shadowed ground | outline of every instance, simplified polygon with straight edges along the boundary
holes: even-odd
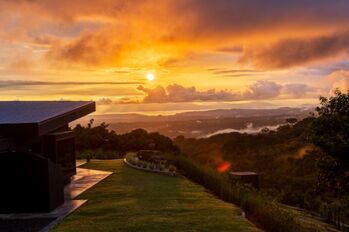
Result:
[[[179,231],[183,232],[190,231],[210,232],[215,231],[237,231],[235,232],[259,231],[246,219],[240,216],[241,212],[240,209],[231,204],[223,202],[212,195],[206,192],[204,188],[191,182],[183,177],[170,177],[152,173],[144,172],[130,168],[124,165],[122,160],[117,160],[99,161],[93,160],[92,162],[83,166],[83,168],[88,168],[107,171],[113,171],[114,173],[106,179],[78,197],[77,199],[88,199],[88,202],[64,220],[54,231],[77,231],[113,231],[136,232]]]

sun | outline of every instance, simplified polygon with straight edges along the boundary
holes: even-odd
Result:
[[[146,79],[149,81],[154,81],[155,80],[155,76],[154,73],[147,73],[146,75]]]

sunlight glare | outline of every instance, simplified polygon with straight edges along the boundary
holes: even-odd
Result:
[[[155,76],[154,73],[147,73],[146,78],[148,81],[154,81],[155,80]]]

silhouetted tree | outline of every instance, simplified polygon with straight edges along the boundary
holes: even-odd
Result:
[[[116,135],[115,131],[108,129],[109,124],[103,123],[97,126],[93,125],[94,121],[92,118],[86,127],[79,124],[73,129],[76,136],[76,147],[79,152],[87,151],[88,150],[94,153],[93,157],[102,159],[107,158],[118,158],[126,153],[126,152],[131,151],[147,150],[152,149],[167,152],[175,153],[179,151],[178,147],[174,145],[171,139],[156,132],[149,133],[143,129],[137,129],[125,134]]]
[[[321,149],[321,158],[319,162],[319,166],[322,171],[319,177],[321,184],[326,186],[330,189],[339,192],[345,192],[349,190],[349,90],[346,94],[338,90],[334,90],[334,96],[328,98],[324,97],[320,97],[321,106],[317,107],[316,109],[318,116],[313,122],[311,128],[311,140],[315,145]]]

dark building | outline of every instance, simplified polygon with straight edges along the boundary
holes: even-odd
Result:
[[[49,102],[32,102],[12,101],[10,102],[0,102],[0,187],[0,213],[49,212],[64,203],[64,186],[76,172],[75,150],[74,143],[74,135],[67,124],[96,110],[94,102],[55,101]]]

